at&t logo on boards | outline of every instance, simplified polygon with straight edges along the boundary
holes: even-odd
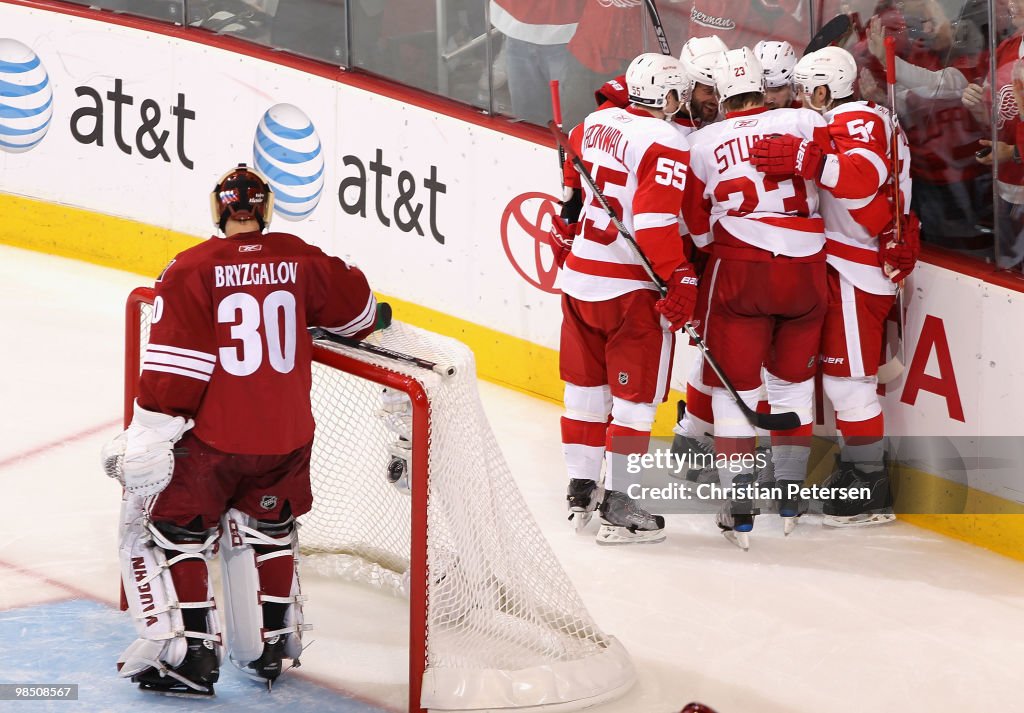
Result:
[[[274,213],[290,221],[299,221],[308,217],[318,205],[324,185],[324,158],[320,139],[312,122],[302,110],[290,104],[282,103],[272,107],[265,112],[257,127],[253,147],[253,164],[267,179],[274,193]]]
[[[33,50],[17,40],[0,37],[0,150],[10,153],[20,153],[31,150],[42,141],[49,128],[53,111],[53,94],[47,71]]]

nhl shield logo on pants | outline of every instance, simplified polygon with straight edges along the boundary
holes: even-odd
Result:
[[[276,496],[268,495],[264,495],[260,501],[260,505],[263,509],[267,510],[271,510],[275,508],[277,504],[278,499]]]
[[[618,377],[618,381],[620,385],[627,385],[629,380],[629,375],[625,372],[619,372]]]

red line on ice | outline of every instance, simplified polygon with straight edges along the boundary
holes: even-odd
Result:
[[[44,444],[35,447],[27,451],[4,458],[0,462],[0,468],[4,468],[19,462],[42,454],[66,443],[72,443],[89,437],[106,430],[113,430],[122,425],[122,418],[101,424],[75,434]],[[99,459],[97,455],[97,464]]]

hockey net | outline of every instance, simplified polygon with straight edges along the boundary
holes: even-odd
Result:
[[[368,338],[367,343],[431,361],[454,371],[452,376],[350,347],[316,341],[314,351],[312,401],[317,430],[312,459],[313,510],[301,519],[302,566],[409,597],[410,611],[410,710],[575,710],[617,697],[632,685],[635,675],[627,651],[593,621],[532,517],[494,437],[477,395],[474,354],[458,341],[398,322]],[[139,287],[128,303],[126,366],[126,422],[130,415],[147,336],[153,290]],[[386,476],[398,430],[394,409],[383,408],[387,393],[393,406],[397,393],[407,406],[405,425],[412,428],[408,489],[396,488]]]

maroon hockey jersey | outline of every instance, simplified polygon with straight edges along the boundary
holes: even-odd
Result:
[[[362,338],[371,332],[376,321],[376,301],[361,271],[290,234],[251,232],[224,239],[213,238],[179,254],[157,279],[149,343],[144,353],[138,403],[146,409],[194,418],[196,437],[223,452],[243,454],[285,454],[311,441],[314,429],[310,400],[312,346],[306,326],[322,326],[344,336]]]

